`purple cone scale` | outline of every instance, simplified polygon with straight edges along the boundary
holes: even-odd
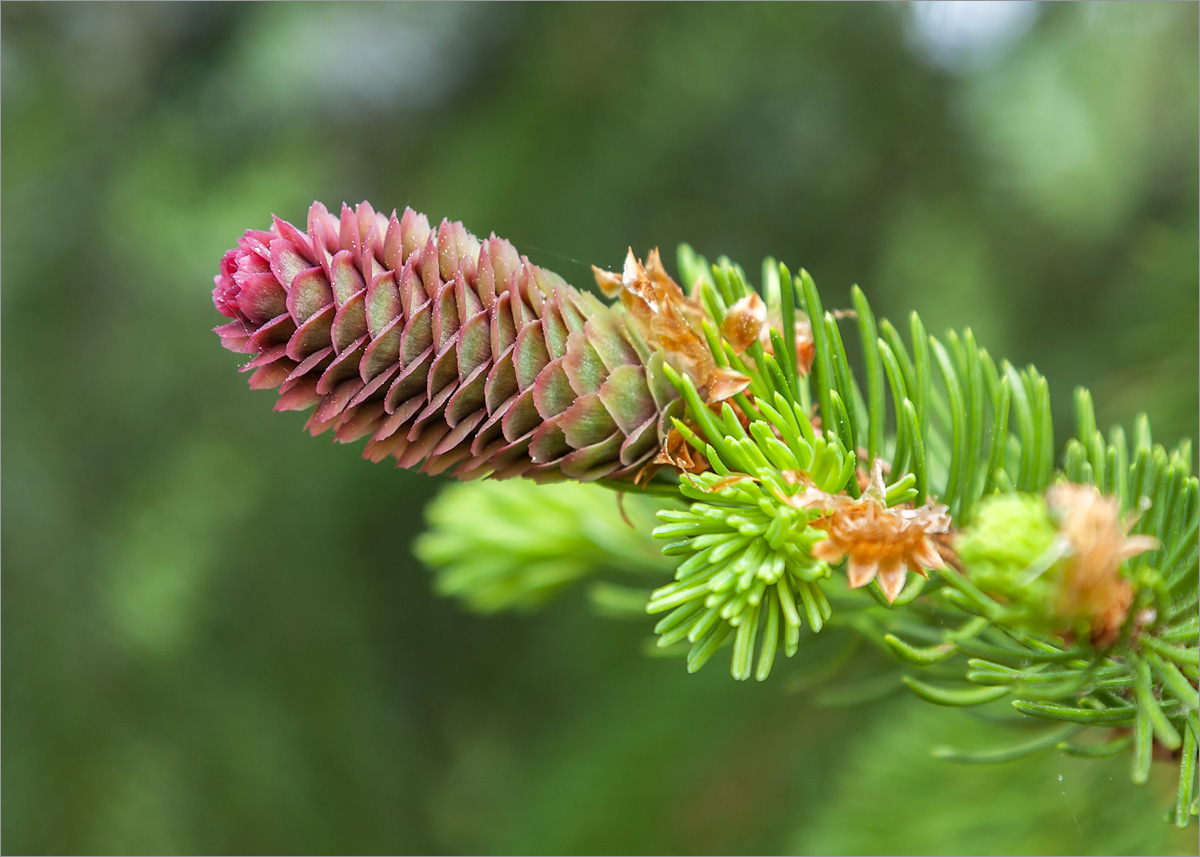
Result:
[[[466,478],[524,476],[539,480],[633,479],[654,458],[681,403],[662,370],[663,358],[634,332],[622,310],[578,291],[556,275],[534,265],[501,238],[476,239],[460,223],[443,221],[437,229],[412,210],[385,218],[365,202],[336,216],[315,202],[303,230],[275,217],[270,231],[249,230],[222,259],[212,295],[217,310],[233,321],[215,329],[227,349],[254,356],[245,366],[253,389],[278,389],[277,411],[315,408],[306,426],[314,435],[330,430],[340,443],[369,438],[363,455],[377,461],[392,455],[399,465]]]

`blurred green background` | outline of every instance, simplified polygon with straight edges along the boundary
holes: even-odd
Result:
[[[1194,853],[1195,837],[1160,822],[1174,792],[1168,766],[1141,790],[1128,785],[1126,759],[1103,765],[1046,757],[996,768],[957,768],[927,758],[931,743],[985,741],[988,726],[905,699],[831,711],[789,685],[790,661],[765,685],[735,685],[721,667],[688,677],[679,661],[642,657],[651,624],[595,619],[577,594],[534,616],[480,619],[433,595],[409,548],[438,480],[376,464],[301,431],[304,415],[271,413],[272,395],[250,392],[210,329],[220,322],[209,296],[219,257],[247,227],[267,227],[271,212],[300,223],[312,199],[414,208],[511,239],[536,262],[586,285],[591,262],[615,268],[626,250],[690,243],[711,258],[724,252],[754,270],[765,253],[811,270],[829,305],[844,306],[858,281],[884,316],[919,310],[931,332],[970,325],[990,350],[1048,375],[1065,439],[1072,387],[1090,385],[1104,425],[1147,410],[1160,441],[1197,436],[1197,4],[738,5],[6,4],[2,17],[3,375],[3,848],[4,852]]]

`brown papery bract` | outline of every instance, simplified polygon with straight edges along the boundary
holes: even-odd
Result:
[[[1119,571],[1120,564],[1131,557],[1159,546],[1158,539],[1144,535],[1128,536],[1128,527],[1120,521],[1118,500],[1103,496],[1095,487],[1063,482],[1047,491],[1047,502],[1060,520],[1060,530],[1069,542],[1072,557],[1066,568],[1054,611],[1067,622],[1082,620],[1089,622],[1092,645],[1103,648],[1116,641],[1133,601],[1133,586]]]
[[[767,307],[757,293],[752,292],[729,308],[721,325],[722,336],[730,343],[736,353],[740,354],[761,337],[766,331]]]
[[[670,429],[659,453],[638,477],[639,481],[644,477],[648,478],[662,466],[669,466],[682,473],[701,473],[710,469],[706,458],[692,447],[677,428]],[[689,427],[695,432],[700,432],[699,427],[689,422]]]
[[[648,344],[661,348],[668,362],[678,370],[685,372],[698,384],[705,384],[715,366],[712,355],[701,333],[704,312],[701,306],[684,295],[683,291],[665,271],[657,249],[650,252],[644,266],[630,247],[621,276],[592,266],[597,283],[607,297],[618,297],[627,311],[633,327]]]
[[[950,530],[950,517],[945,506],[931,504],[915,509],[908,505],[887,507],[882,462],[877,460],[866,492],[857,501],[844,494],[831,495],[818,489],[802,474],[791,475],[791,481],[806,487],[787,502],[799,508],[824,510],[824,515],[812,521],[812,526],[825,530],[828,538],[814,544],[813,557],[832,564],[848,558],[847,570],[850,588],[860,588],[876,578],[889,603],[894,602],[903,588],[909,570],[925,575],[925,569],[941,569],[945,564],[933,537]]]

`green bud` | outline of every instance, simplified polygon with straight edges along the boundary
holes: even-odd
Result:
[[[996,495],[982,502],[977,512],[974,524],[959,537],[956,547],[967,575],[976,586],[1011,606],[1014,620],[1037,631],[1050,630],[1053,623],[1050,614],[1056,599],[1063,568],[1066,548],[1045,499],[1037,495],[1012,493]]]

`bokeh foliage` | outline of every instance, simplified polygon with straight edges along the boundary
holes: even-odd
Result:
[[[947,51],[917,7],[895,5],[3,4],[2,335],[6,510],[3,593],[5,852],[560,852],[1185,851],[1189,841],[1157,820],[1169,802],[1170,772],[1139,791],[1098,766],[1041,759],[981,773],[926,758],[925,747],[967,721],[927,721],[927,708],[891,702],[830,713],[786,681],[734,688],[719,671],[695,676],[640,652],[650,624],[591,621],[579,597],[536,616],[479,619],[436,597],[408,550],[437,481],[358,460],[354,453],[301,433],[302,416],[271,414],[268,395],[249,393],[208,329],[219,322],[207,295],[219,255],[271,212],[299,220],[311,199],[414,207],[508,237],[536,261],[583,285],[591,262],[616,268],[626,247],[691,245],[752,264],[768,253],[811,270],[834,307],[860,282],[882,316],[919,310],[932,333],[969,324],[992,353],[1039,365],[1067,426],[1073,385],[1091,386],[1101,426],[1147,409],[1159,440],[1197,435],[1197,10],[1194,4],[1045,4],[987,51]]]

